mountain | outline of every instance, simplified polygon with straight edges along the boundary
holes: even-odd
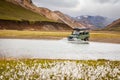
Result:
[[[88,24],[94,27],[99,28],[103,28],[112,22],[113,20],[106,17],[100,16],[96,16],[84,15],[85,16],[80,16],[74,17],[74,19],[81,23]]]
[[[66,15],[59,11],[53,11],[43,7],[38,7],[33,4],[31,0],[8,0],[11,1],[15,1],[17,5],[18,4],[24,7],[25,7],[25,8],[35,12],[48,18],[49,19],[62,23],[64,23],[70,26],[71,28],[76,27],[85,27],[85,26],[81,24],[82,23],[76,21],[70,17]]]
[[[12,4],[12,3],[5,0],[0,0],[0,19],[5,20],[15,20],[20,21],[24,20],[33,21],[49,21],[53,22],[51,21],[56,22],[53,20],[51,20],[45,17],[44,16],[37,13],[31,11],[20,6],[21,5]]]
[[[66,24],[58,21],[56,20],[51,19],[53,18],[49,18],[42,14],[42,12],[39,8],[33,5],[31,0],[0,0],[0,29],[8,29],[23,30],[49,30],[47,31],[52,30],[71,30],[72,28]],[[44,10],[46,11],[44,12],[46,12],[50,11],[44,8],[41,9]],[[37,10],[40,12],[41,12],[41,13],[38,13]],[[46,16],[49,16],[49,12],[48,15]]]
[[[120,31],[120,18],[114,21],[105,28],[104,30],[115,31]]]
[[[85,26],[73,19],[69,16],[65,14],[61,13],[63,12],[58,11],[54,11],[54,13],[56,13],[61,21],[67,24],[73,28],[76,27],[85,27]]]

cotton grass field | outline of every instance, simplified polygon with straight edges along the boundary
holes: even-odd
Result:
[[[116,61],[102,60],[56,60],[38,59],[1,59],[0,62],[0,80],[119,80],[120,78],[120,61]]]

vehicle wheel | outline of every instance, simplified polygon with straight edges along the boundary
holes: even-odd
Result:
[[[86,41],[86,38],[83,40]]]
[[[87,36],[86,41],[89,41],[89,38]]]

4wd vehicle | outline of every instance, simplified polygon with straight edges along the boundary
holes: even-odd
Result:
[[[90,35],[89,34],[89,28],[74,28],[71,35],[69,36],[68,37],[68,41],[74,42],[76,41],[79,42],[77,41],[82,42],[88,42],[89,40]]]

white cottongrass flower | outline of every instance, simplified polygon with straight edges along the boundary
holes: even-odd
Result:
[[[103,79],[103,78],[107,80],[114,79],[119,80],[120,78],[120,66],[115,66],[115,67],[109,62],[107,62],[103,65],[94,66],[86,64],[87,63],[79,63],[68,61],[57,62],[57,61],[52,63],[46,62],[44,64],[40,63],[38,63],[35,61],[33,61],[37,63],[35,63],[31,66],[29,66],[23,62],[18,62],[16,66],[11,68],[9,63],[6,68],[7,70],[4,71],[0,77],[0,79],[4,80],[8,78],[10,79],[8,80],[13,80],[17,79],[21,80],[25,79],[26,80],[31,80],[29,79],[34,80],[32,79],[39,80],[52,80],[50,79],[55,80],[53,79],[58,80],[76,80],[80,79],[89,80],[99,80]]]

